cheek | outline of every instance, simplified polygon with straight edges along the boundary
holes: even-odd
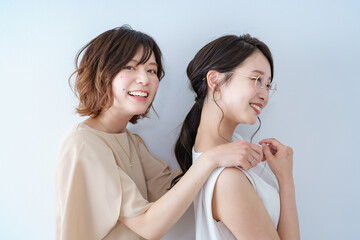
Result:
[[[115,97],[119,91],[120,86],[119,85],[118,81],[115,81],[115,79],[112,83],[112,92]]]
[[[112,84],[113,89],[121,88],[124,83],[125,83],[127,78],[122,75],[123,74],[119,74],[113,79]]]
[[[126,92],[122,89],[126,88],[119,82],[114,83],[116,84],[112,84],[112,91],[114,96],[121,96],[122,94],[122,93]]]
[[[241,90],[234,91],[234,90],[228,92],[232,92],[231,93],[227,98],[228,104],[240,106],[238,105],[247,105],[250,101],[255,95],[252,91],[249,91],[245,89],[239,89]]]
[[[155,79],[157,80],[154,80],[153,87],[153,91],[156,93],[159,86],[159,80]]]
[[[256,99],[257,94],[256,89],[252,86],[247,86],[247,88],[244,88],[242,94],[243,101],[246,101],[247,104],[251,102],[255,97]]]

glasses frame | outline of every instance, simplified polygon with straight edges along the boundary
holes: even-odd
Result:
[[[265,83],[263,86],[260,82],[260,89],[266,89],[269,94],[269,97],[273,96],[274,94],[277,90],[277,83],[271,81],[270,84]],[[244,77],[249,78],[251,80],[255,81],[255,90],[257,87],[258,80],[261,76],[262,75],[256,76],[252,76],[244,74],[243,74],[239,72],[233,71],[235,72],[226,72],[232,74],[237,74]],[[271,87],[266,88],[268,84]]]

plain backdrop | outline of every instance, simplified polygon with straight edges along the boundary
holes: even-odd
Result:
[[[77,102],[68,85],[67,79],[74,69],[74,56],[80,48],[102,32],[115,27],[127,24],[154,37],[163,51],[166,75],[161,82],[154,104],[159,116],[154,115],[129,128],[142,136],[151,151],[169,163],[172,168],[177,167],[173,152],[173,145],[184,117],[194,103],[194,95],[189,89],[185,71],[188,63],[199,49],[207,43],[222,35],[249,33],[268,44],[274,56],[275,68],[274,80],[278,83],[279,90],[261,116],[263,123],[262,128],[255,138],[255,142],[273,136],[294,149],[294,172],[296,192],[302,239],[360,239],[359,227],[360,213],[359,101],[360,81],[359,77],[360,61],[360,3],[356,1],[278,1],[210,1],[56,1],[8,1],[0,0],[0,101],[1,105],[0,134],[0,239],[55,239],[56,200],[55,195],[55,168],[60,139],[63,133],[76,123],[83,120],[74,113]],[[163,239],[194,239],[194,224],[193,211],[191,208]],[[239,126],[238,131],[248,140],[256,126]]]

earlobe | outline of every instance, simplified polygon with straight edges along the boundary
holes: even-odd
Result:
[[[213,92],[213,98],[212,96],[211,100],[216,102],[220,100],[221,100],[221,91],[219,90],[215,90],[217,91]]]

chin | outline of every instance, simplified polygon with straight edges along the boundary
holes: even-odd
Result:
[[[137,110],[136,108],[134,112],[133,110],[134,115],[139,115],[144,114],[147,110],[149,108],[138,108]]]
[[[237,125],[238,124],[244,124],[253,125],[257,122],[257,118],[256,117],[254,118],[253,116],[249,116],[246,118],[241,119],[243,120],[238,121]]]
[[[253,125],[257,122],[257,118],[249,120],[248,124]]]

